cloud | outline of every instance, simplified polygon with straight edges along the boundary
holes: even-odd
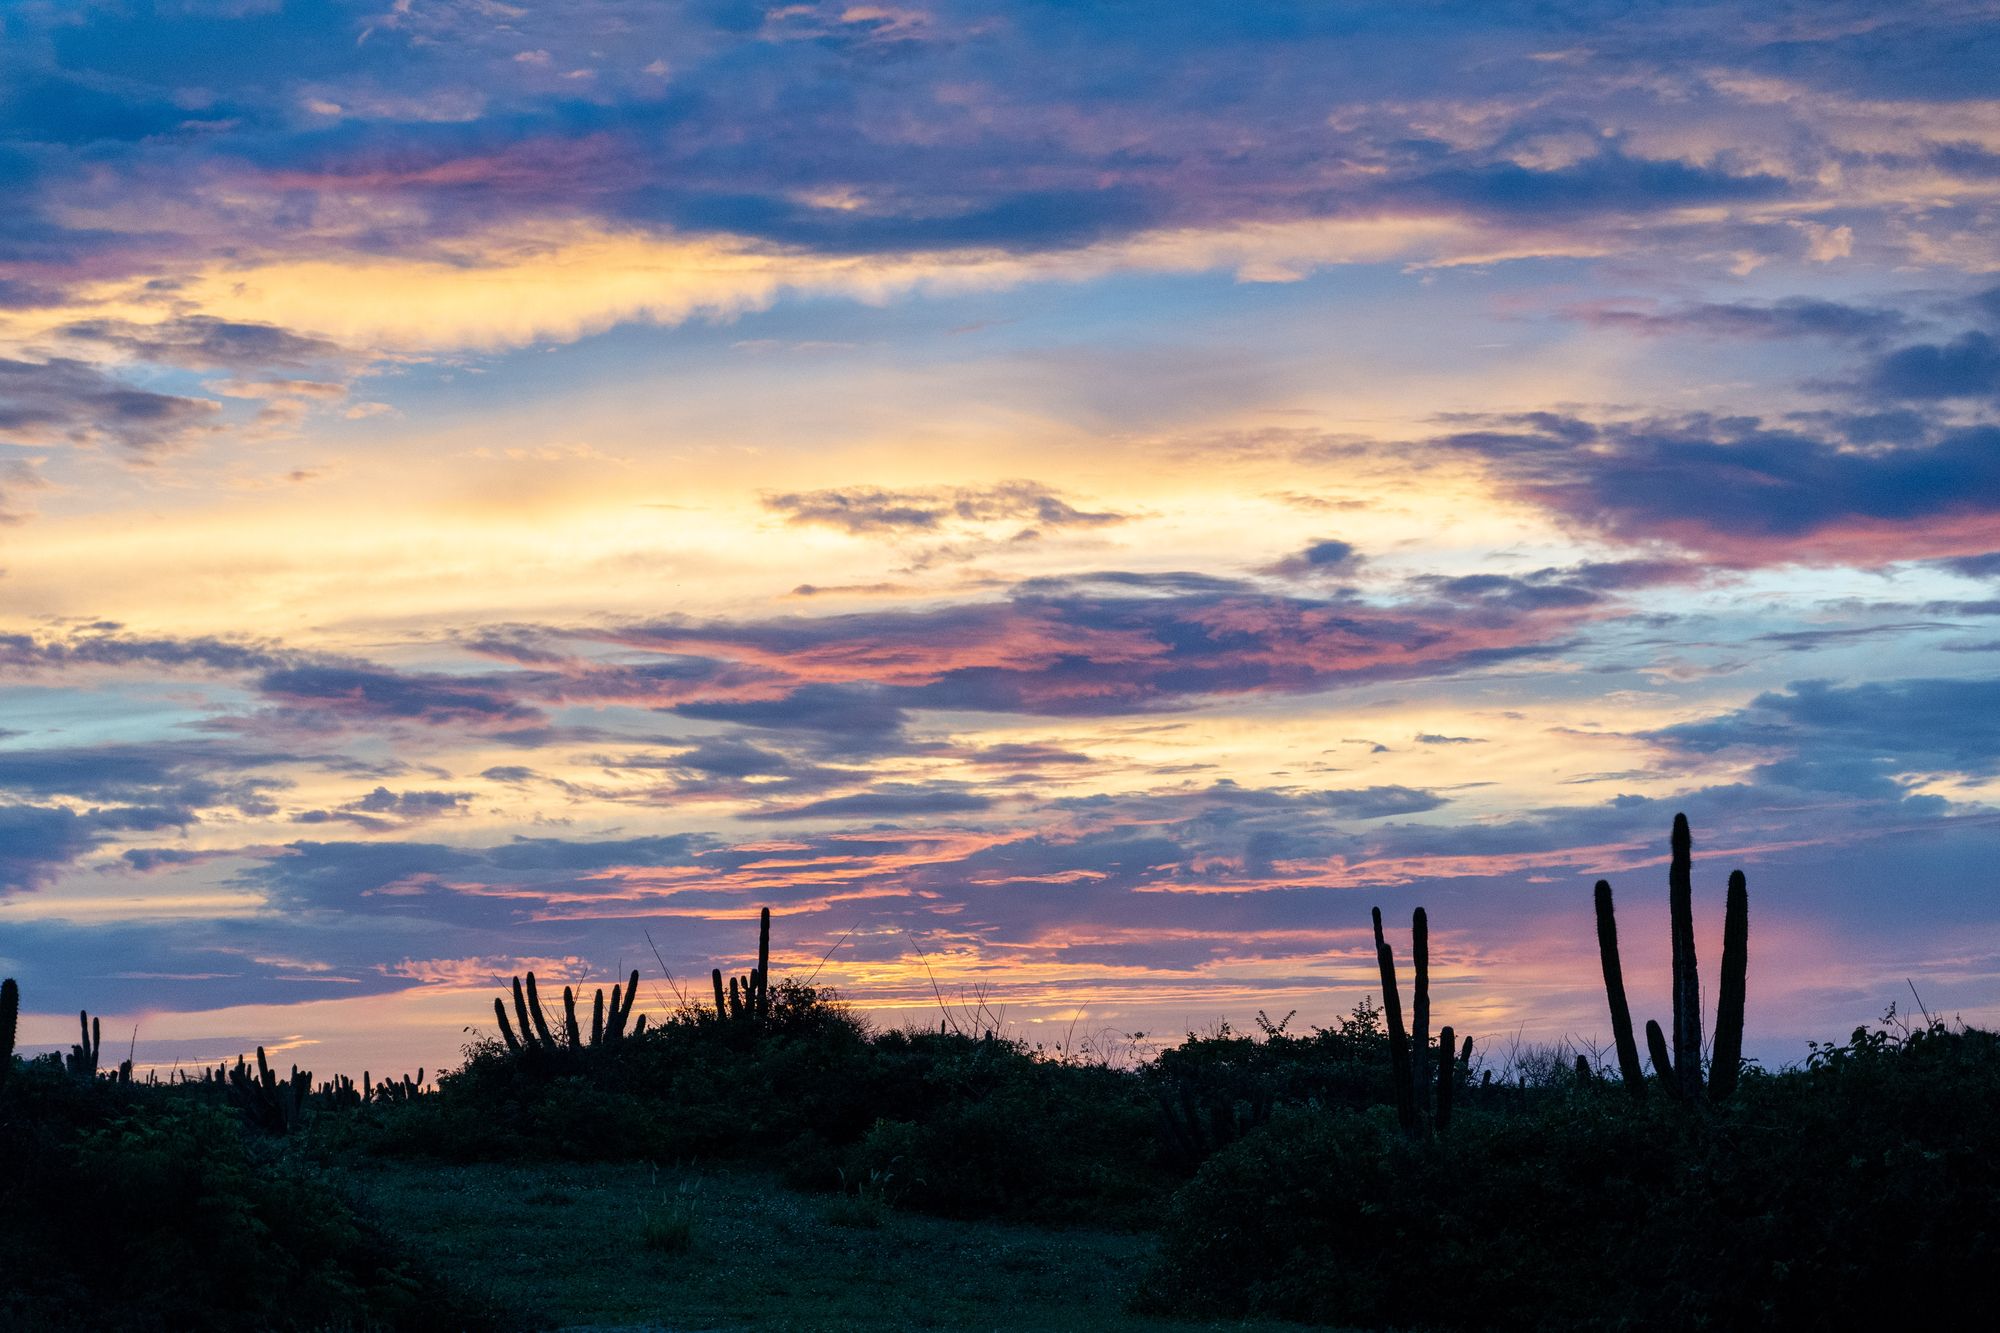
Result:
[[[1900,312],[1886,307],[1862,306],[1811,297],[1792,297],[1769,303],[1694,303],[1658,311],[1636,310],[1614,306],[1585,307],[1571,312],[1594,326],[1626,329],[1650,335],[1697,334],[1702,336],[1785,340],[1808,337],[1867,344],[1879,341],[1903,331],[1909,322]]]
[[[62,357],[36,362],[0,356],[0,442],[32,445],[58,443],[86,446],[114,446],[142,458],[173,448],[215,428],[221,408],[211,401],[154,392],[130,386],[83,362]]]
[[[291,817],[295,823],[312,824],[346,821],[367,829],[381,831],[463,812],[471,798],[470,793],[427,790],[393,792],[382,785],[367,794],[331,810],[315,809],[294,813]]]
[[[1884,355],[1867,370],[1860,386],[1867,393],[1892,400],[1929,400],[2000,395],[2000,341],[1982,331],[1969,331],[1949,343],[1911,345]]]
[[[1338,539],[1326,538],[1315,541],[1302,550],[1267,567],[1264,572],[1287,577],[1318,576],[1346,576],[1355,572],[1366,560],[1351,543]]]
[[[1509,429],[1465,433],[1438,441],[1443,447],[1479,456],[1505,490],[1586,529],[1629,542],[1666,542],[1728,564],[1746,566],[1781,562],[1873,564],[1994,549],[2000,542],[2000,428],[1976,426],[1938,430],[1923,444],[1860,450],[1839,439],[1768,426],[1759,419],[1696,416],[1598,424],[1574,419],[1520,419]]]
[[[1045,527],[1090,527],[1123,522],[1124,514],[1079,510],[1040,482],[1012,481],[991,486],[899,491],[863,487],[764,496],[763,504],[795,524],[815,524],[837,528],[856,535],[909,532],[932,533],[947,525],[968,526],[1015,521]]]
[[[1984,780],[2000,773],[2000,679],[1915,679],[1840,685],[1825,681],[1802,681],[1758,696],[1742,709],[1650,733],[1654,741],[1688,755],[1746,754],[1758,760],[1751,780],[1779,786],[1838,792],[1854,796],[1901,800],[1916,783],[1940,773]]]
[[[197,370],[255,371],[270,368],[297,368],[340,359],[345,355],[335,344],[266,324],[229,321],[203,315],[187,315],[146,324],[123,320],[100,319],[72,322],[54,331],[61,338],[97,346],[137,360]]]
[[[991,799],[955,784],[923,784],[887,783],[863,792],[818,800],[800,805],[754,811],[749,817],[768,820],[845,819],[891,819],[984,812],[992,807]]]
[[[36,798],[68,796],[94,802],[174,808],[189,812],[223,806],[244,814],[268,814],[275,810],[270,794],[289,785],[283,778],[242,778],[240,770],[269,767],[292,758],[280,752],[242,749],[210,742],[160,741],[147,743],[106,743],[59,748],[48,747],[0,749],[0,790]]]
[[[1118,714],[1184,705],[1205,696],[1308,692],[1373,681],[1449,675],[1548,651],[1607,598],[1549,570],[1543,578],[1430,582],[1418,599],[1388,606],[1344,596],[1321,598],[1275,595],[1254,584],[1202,575],[1136,575],[1117,572],[1019,583],[1006,601],[959,604],[934,609],[734,622],[641,624],[621,628],[610,637],[621,646],[722,659],[801,682],[778,697],[763,684],[756,699],[677,703],[680,715],[764,727],[797,727],[855,738],[890,735],[902,726],[905,710],[930,709],[1082,716]]]
[[[302,720],[321,719],[356,724],[372,720],[397,720],[436,724],[517,724],[540,720],[540,711],[509,696],[505,682],[489,679],[399,673],[370,667],[339,665],[296,665],[265,672],[256,681],[258,690]]]

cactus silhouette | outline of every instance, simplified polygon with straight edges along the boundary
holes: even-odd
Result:
[[[1608,881],[1599,879],[1594,891],[1600,959],[1611,1016],[1622,1082],[1635,1101],[1644,1101],[1646,1088],[1644,1070],[1640,1061],[1623,981],[1611,887]]]
[[[1673,825],[1669,877],[1673,991],[1673,1047],[1674,1072],[1684,1098],[1695,1099],[1701,1095],[1701,1061],[1702,1031],[1699,978],[1692,913],[1691,882],[1691,834],[1684,814],[1677,814]]]
[[[253,1072],[240,1055],[234,1067],[226,1071],[227,1086],[231,1100],[251,1127],[276,1135],[289,1134],[303,1123],[313,1092],[313,1075],[292,1065],[289,1077],[281,1078],[270,1066],[265,1049],[260,1045],[256,1051],[256,1067]]]
[[[1371,909],[1383,998],[1384,1014],[1389,1036],[1393,1083],[1396,1090],[1399,1121],[1406,1131],[1415,1128],[1415,1113],[1408,1042],[1403,1023],[1399,986],[1396,979],[1393,953],[1385,939],[1380,908]]]
[[[84,1080],[94,1080],[98,1072],[101,1049],[101,1020],[92,1019],[86,1011],[79,1011],[80,1043],[72,1046],[64,1061],[65,1067],[72,1076]]]
[[[639,974],[635,968],[624,983],[613,985],[608,1002],[603,988],[596,989],[593,1003],[589,1045],[584,1044],[577,1008],[577,998],[573,987],[565,986],[562,993],[562,1022],[559,1034],[551,1025],[541,1004],[537,978],[532,971],[512,979],[512,996],[518,1024],[510,1021],[505,998],[495,997],[494,1011],[502,1040],[509,1053],[545,1056],[561,1053],[572,1056],[625,1039],[637,995]],[[642,1015],[630,1035],[642,1032],[645,1020]]]
[[[1396,1084],[1399,1121],[1407,1131],[1423,1135],[1449,1127],[1455,1080],[1460,1076],[1453,1048],[1455,1033],[1449,1025],[1441,1028],[1435,1058],[1428,1039],[1430,1018],[1428,920],[1424,907],[1415,908],[1412,920],[1413,976],[1412,1013],[1414,1028],[1405,1036],[1392,951],[1384,936],[1379,908],[1371,909],[1378,961],[1384,995],[1384,1011],[1389,1030],[1392,1076]],[[1465,1039],[1464,1054],[1469,1074],[1471,1039]]]
[[[768,1020],[770,1013],[769,974],[769,954],[771,915],[767,907],[760,910],[758,963],[747,975],[729,978],[726,989],[722,970],[716,967],[711,973],[717,1018],[750,1021],[761,1024]]]
[[[1646,1025],[1648,1053],[1662,1085],[1676,1101],[1697,1102],[1708,1096],[1725,1099],[1735,1091],[1739,1079],[1747,979],[1748,904],[1746,879],[1740,869],[1731,873],[1726,899],[1723,952],[1709,1086],[1704,1088],[1701,1059],[1702,1025],[1692,917],[1691,832],[1685,814],[1676,814],[1672,831],[1669,885],[1673,991],[1673,1040],[1670,1048],[1665,1031],[1652,1019]],[[1609,882],[1599,880],[1595,892],[1600,951],[1623,1081],[1636,1100],[1644,1097],[1644,1077],[1631,1036],[1631,1021],[1625,998]]]
[[[11,1072],[18,1025],[19,991],[17,982],[11,977],[0,982],[0,1086],[4,1086]]]
[[[1720,1100],[1733,1094],[1740,1076],[1742,1040],[1747,982],[1747,946],[1748,926],[1747,883],[1741,870],[1733,872],[1728,884],[1716,1023],[1711,1059],[1710,1078],[1712,1095]]]

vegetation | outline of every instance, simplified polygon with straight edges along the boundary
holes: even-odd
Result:
[[[496,1322],[474,1302],[455,1295],[356,1210],[333,1176],[301,1156],[241,1132],[235,1116],[183,1088],[103,1078],[80,1081],[62,1060],[40,1059],[13,1067],[0,1103],[0,1214],[16,1221],[0,1230],[0,1325],[12,1329],[239,1329],[484,1328]]]
[[[280,1075],[266,1054],[163,1083],[101,1068],[101,1026],[84,1014],[68,1054],[14,1058],[19,988],[0,985],[0,1209],[38,1222],[0,1238],[0,1323],[12,1326],[350,1328],[532,1326],[574,1318],[889,1327],[954,1321],[973,1287],[1022,1327],[1061,1327],[1057,1313],[994,1293],[1028,1276],[1073,1277],[1073,1250],[1116,1271],[1090,1305],[1094,1325],[1145,1327],[1146,1316],[1116,1314],[1133,1291],[1150,1318],[1277,1318],[1369,1327],[1689,1328],[1926,1319],[1952,1313],[1967,1269],[2000,1242],[2000,1035],[1893,1019],[1775,1074],[1741,1061],[1748,939],[1747,887],[1740,870],[1729,879],[1713,1050],[1703,1070],[1699,974],[1693,958],[1691,832],[1676,819],[1669,873],[1675,1036],[1649,1022],[1654,1076],[1645,1074],[1625,994],[1611,887],[1597,882],[1595,920],[1619,1078],[1570,1049],[1505,1053],[1497,1081],[1449,1024],[1432,1041],[1427,913],[1413,914],[1409,1024],[1379,909],[1373,916],[1383,999],[1309,1034],[1260,1014],[1253,1035],[1221,1027],[1136,1062],[1082,1061],[950,1019],[935,1029],[875,1031],[823,987],[769,977],[770,913],[760,914],[757,966],[662,1016],[635,1014],[639,974],[595,995],[586,1027],[572,986],[552,1016],[530,972],[493,1004],[498,1027],[437,1081]],[[840,1283],[890,1281],[874,1257],[989,1246],[1001,1265],[947,1291],[910,1275],[933,1312]],[[519,1244],[479,1241],[579,1207],[574,1270],[523,1262]],[[748,1272],[761,1252],[764,1295],[752,1301],[716,1274]],[[412,1244],[437,1257],[461,1289],[409,1259]],[[498,1293],[504,1316],[455,1292]]]
[[[1609,1084],[1573,1084],[1518,1109],[1466,1112],[1449,1139],[1413,1140],[1384,1112],[1297,1111],[1213,1158],[1175,1199],[1146,1299],[1152,1308],[1211,1315],[1251,1314],[1370,1327],[1557,1328],[1919,1327],[1965,1311],[1961,1276],[1989,1258],[2000,1235],[2000,1124],[1989,1111],[2000,1091],[2000,1037],[1934,1025],[1906,1033],[1858,1031],[1847,1045],[1819,1049],[1805,1069],[1746,1078],[1729,1104],[1697,1116],[1665,1098],[1637,1108]]]

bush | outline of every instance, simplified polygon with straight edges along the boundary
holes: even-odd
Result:
[[[487,1316],[444,1291],[353,1210],[329,1178],[282,1145],[247,1140],[235,1115],[172,1088],[77,1082],[40,1064],[17,1069],[0,1101],[0,1217],[0,1324],[13,1328],[174,1329],[303,1329],[484,1327]]]
[[[465,1066],[439,1079],[439,1094],[324,1129],[345,1145],[463,1160],[554,1158],[747,1161],[773,1164],[794,1186],[829,1191],[872,1173],[896,1175],[906,1205],[953,1216],[1007,1215],[1145,1221],[1164,1201],[1173,1181],[1160,1165],[1155,1113],[1135,1072],[1046,1061],[1013,1040],[927,1031],[871,1033],[827,992],[783,984],[772,990],[772,1017],[765,1028],[691,1009],[616,1045],[546,1061],[487,1042],[468,1047]]]
[[[1635,1109],[1617,1086],[1586,1086],[1511,1114],[1469,1111],[1445,1140],[1425,1144],[1401,1135],[1387,1111],[1291,1113],[1211,1159],[1175,1200],[1145,1303],[1189,1313],[1266,1315],[1371,1326],[1489,1328],[1668,1328],[1913,1326],[1965,1313],[1973,1293],[1965,1283],[2000,1247],[2000,1121],[1990,1113],[2000,1089],[2000,1037],[1932,1028],[1900,1038],[1859,1032],[1847,1046],[1819,1049],[1805,1070],[1748,1078],[1729,1104],[1691,1113],[1657,1096]]]

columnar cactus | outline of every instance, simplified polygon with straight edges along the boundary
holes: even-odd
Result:
[[[1695,1102],[1707,1095],[1720,1099],[1732,1095],[1739,1079],[1747,979],[1748,885],[1740,869],[1731,874],[1726,901],[1723,952],[1709,1087],[1704,1089],[1701,1062],[1702,1029],[1699,975],[1695,955],[1691,892],[1691,834],[1685,814],[1676,814],[1672,832],[1669,876],[1673,990],[1673,1034],[1671,1048],[1666,1033],[1656,1021],[1646,1023],[1648,1052],[1662,1086],[1677,1100]],[[1624,1084],[1636,1100],[1644,1097],[1644,1076],[1631,1035],[1631,1019],[1626,1007],[1609,883],[1600,879],[1596,887],[1599,945]]]
[[[730,978],[725,990],[722,969],[711,969],[717,1019],[740,1019],[761,1023],[769,1019],[770,1011],[769,976],[769,951],[771,920],[770,910],[764,907],[760,912],[758,964],[748,975]]]
[[[1398,1116],[1405,1130],[1413,1129],[1416,1123],[1408,1042],[1403,1023],[1399,987],[1396,979],[1393,953],[1385,939],[1380,908],[1371,908],[1375,942],[1383,995],[1384,1016],[1389,1036],[1393,1084],[1396,1091]]]
[[[1676,815],[1671,837],[1671,859],[1669,872],[1673,994],[1673,1047],[1674,1073],[1684,1099],[1700,1098],[1702,1035],[1700,981],[1697,967],[1691,896],[1691,835],[1684,813]]]
[[[1377,955],[1384,996],[1383,1007],[1389,1031],[1392,1074],[1396,1087],[1399,1120],[1407,1131],[1422,1134],[1445,1130],[1450,1123],[1454,1088],[1459,1062],[1453,1055],[1455,1033],[1449,1025],[1440,1030],[1436,1059],[1432,1055],[1429,1039],[1430,1000],[1429,991],[1428,926],[1426,910],[1417,907],[1412,922],[1414,981],[1412,1012],[1416,1025],[1413,1034],[1405,1036],[1392,952],[1384,936],[1379,907],[1372,910]],[[1473,1039],[1465,1038],[1462,1056],[1468,1072]]]
[[[65,1067],[73,1077],[84,1080],[94,1080],[98,1072],[101,1049],[101,1021],[90,1017],[86,1011],[79,1011],[80,1043],[72,1046],[64,1061]]]
[[[512,979],[512,994],[519,1027],[509,1021],[507,1006],[503,998],[493,1000],[501,1038],[510,1052],[554,1053],[559,1051],[575,1054],[585,1049],[576,1007],[574,988],[564,986],[562,1027],[559,1037],[541,1005],[537,980],[533,972]],[[623,1041],[636,998],[640,974],[634,968],[625,984],[614,984],[608,1003],[603,989],[596,990],[591,1027],[591,1048]],[[632,1029],[633,1036],[644,1028],[643,1015]]]
[[[17,982],[11,977],[0,982],[0,1085],[4,1085],[11,1071],[18,1025],[19,991]]]
[[[1732,873],[1727,890],[1720,984],[1710,1074],[1712,1094],[1718,1099],[1726,1098],[1734,1092],[1739,1077],[1747,983],[1747,883],[1741,870]]]
[[[1608,881],[1600,879],[1595,885],[1595,905],[1601,965],[1612,1018],[1614,1038],[1622,1080],[1629,1094],[1638,1102],[1645,1098],[1645,1076],[1638,1052],[1623,981],[1611,887]]]
[[[230,1097],[252,1126],[274,1134],[288,1134],[302,1123],[312,1095],[312,1074],[293,1065],[288,1078],[280,1078],[270,1066],[264,1047],[258,1046],[255,1073],[251,1071],[241,1056],[227,1074]]]

